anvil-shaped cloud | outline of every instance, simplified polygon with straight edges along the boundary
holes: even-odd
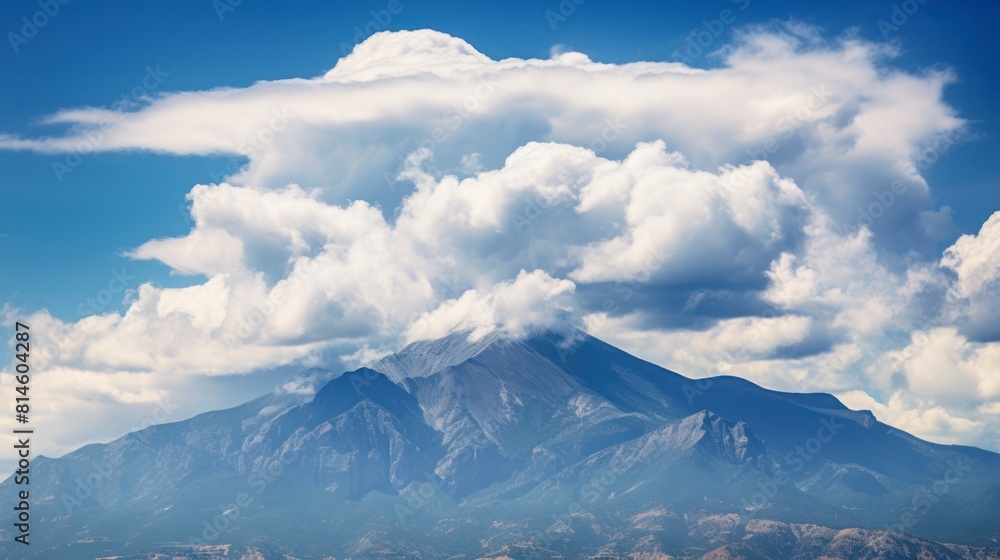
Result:
[[[428,30],[375,34],[321,77],[257,83],[249,88],[163,94],[129,113],[97,108],[66,109],[48,120],[70,125],[65,134],[46,138],[0,137],[0,148],[59,153],[139,149],[172,154],[234,154],[247,159],[216,184],[195,186],[188,195],[194,226],[185,237],[151,240],[130,252],[133,258],[158,260],[197,280],[182,290],[143,285],[125,315],[106,314],[67,324],[40,311],[31,318],[58,351],[47,357],[50,374],[36,380],[62,396],[37,412],[67,423],[101,418],[90,396],[103,392],[122,403],[153,402],[194,376],[234,374],[291,363],[313,364],[338,356],[350,365],[373,358],[407,341],[470,328],[476,337],[498,328],[515,337],[540,329],[580,328],[686,375],[736,374],[781,389],[833,391],[886,421],[930,439],[999,447],[990,437],[1000,426],[1000,385],[990,378],[1000,367],[996,320],[1000,213],[940,255],[898,258],[900,250],[923,250],[948,229],[948,210],[928,207],[930,188],[920,173],[958,138],[964,123],[941,98],[951,75],[943,70],[912,74],[892,67],[893,48],[849,38],[826,41],[813,28],[788,27],[746,31],[721,54],[721,67],[703,71],[672,63],[601,64],[580,53],[560,53],[547,60],[491,60],[461,39]]]

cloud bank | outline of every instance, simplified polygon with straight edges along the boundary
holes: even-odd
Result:
[[[511,336],[575,326],[691,377],[733,373],[781,390],[836,392],[851,406],[872,409],[879,418],[933,440],[1000,448],[993,438],[1000,424],[998,301],[1000,211],[976,234],[962,236],[940,255],[926,249],[949,228],[948,210],[928,207],[930,187],[920,174],[959,139],[964,123],[942,99],[944,87],[955,78],[947,71],[908,73],[892,67],[893,48],[848,38],[827,41],[803,28],[747,29],[723,52],[722,67],[705,71],[673,63],[602,64],[580,53],[561,53],[547,60],[491,60],[461,39],[430,31],[377,33],[321,77],[258,83],[248,88],[162,94],[125,115],[97,107],[60,111],[48,121],[69,126],[63,135],[40,138],[0,136],[0,148],[56,153],[138,149],[171,154],[231,154],[246,157],[246,165],[188,193],[193,228],[182,237],[151,240],[131,250],[131,258],[158,261],[191,278],[191,287],[168,289],[145,283],[131,297],[128,310],[65,322],[38,310],[29,319],[54,350],[38,383],[57,396],[38,421],[57,423],[61,411],[112,410],[94,394],[118,403],[155,402],[195,379],[294,364],[313,365],[339,359],[353,365],[415,340],[469,328],[474,338],[500,328]],[[59,451],[88,440],[84,429],[51,445]]]
[[[935,235],[942,229],[918,218],[928,202],[928,186],[919,173],[955,142],[965,123],[942,99],[944,87],[956,78],[946,69],[911,74],[891,67],[894,48],[847,37],[826,41],[819,33],[798,25],[775,29],[748,29],[722,54],[722,67],[706,71],[675,63],[639,62],[618,65],[593,62],[584,53],[560,53],[547,60],[492,60],[461,39],[428,30],[374,34],[324,75],[314,78],[259,82],[247,88],[156,94],[147,105],[131,111],[87,107],[62,110],[45,121],[68,128],[65,134],[39,138],[0,135],[0,148],[65,153],[139,149],[172,154],[230,154],[248,158],[247,166],[230,174],[230,183],[279,189],[291,183],[323,189],[329,202],[359,199],[395,205],[402,197],[404,185],[393,179],[409,153],[420,146],[432,150],[443,169],[461,170],[463,157],[478,152],[487,168],[498,168],[509,154],[530,141],[567,143],[622,158],[637,143],[661,139],[700,170],[765,160],[828,206],[837,220],[848,224],[867,223],[876,232],[899,243],[903,235]]]

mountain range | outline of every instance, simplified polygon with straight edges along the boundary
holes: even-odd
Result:
[[[831,395],[771,391],[735,376],[691,379],[639,359],[582,332],[568,338],[549,332],[518,339],[496,332],[472,341],[468,332],[414,343],[364,369],[338,374],[314,368],[247,404],[133,432],[107,444],[88,445],[59,458],[37,457],[32,463],[32,544],[28,548],[13,541],[13,515],[3,515],[1,555],[12,558],[425,558],[875,558],[1000,558],[1000,455],[977,448],[930,443],[882,423],[867,411],[852,411]],[[4,496],[15,493],[13,476],[0,484]]]

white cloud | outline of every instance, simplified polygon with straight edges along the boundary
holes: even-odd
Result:
[[[950,247],[946,249],[941,260],[941,266],[956,274],[957,280],[950,290],[950,302],[947,320],[959,326],[963,334],[978,341],[1000,341],[1000,323],[997,319],[1000,314],[1000,212],[995,212],[983,225],[978,235],[963,235]]]
[[[584,250],[580,267],[571,276],[580,281],[630,280],[643,275],[652,275],[676,283],[715,283],[724,278],[738,281],[744,273],[764,269],[783,247],[794,246],[811,214],[805,195],[793,182],[780,179],[767,162],[757,162],[745,167],[728,169],[718,174],[691,171],[673,166],[669,154],[657,153],[655,146],[642,146],[623,163],[629,169],[633,157],[644,164],[633,170],[631,181],[616,181],[612,178],[605,183],[589,189],[587,202],[612,196],[598,191],[602,187],[616,189],[624,182],[628,201],[624,209],[625,226],[619,236],[590,245]],[[651,165],[651,156],[660,156],[657,165]]]
[[[881,421],[908,432],[938,443],[976,445],[986,448],[997,449],[1000,440],[996,437],[1000,428],[1000,422],[985,417],[981,419],[971,418],[967,411],[956,410],[935,404],[931,401],[915,399],[903,392],[893,393],[886,403],[880,403],[861,389],[837,394],[838,398],[846,405],[855,410],[870,410]]]
[[[685,366],[679,368],[699,377],[719,373],[722,364],[767,358],[781,348],[800,343],[808,336],[812,323],[811,317],[793,315],[778,317],[744,317],[721,320],[705,331],[682,330],[658,332],[654,329],[643,328],[635,323],[635,317],[611,317],[604,313],[595,313],[586,317],[587,330],[611,341],[626,335],[637,337],[625,345],[642,348],[644,355],[656,357],[660,363],[668,362]]]
[[[142,149],[175,154],[242,154],[249,165],[220,184],[194,186],[188,195],[194,227],[183,237],[150,240],[129,253],[132,258],[161,261],[193,282],[180,290],[142,284],[124,315],[109,313],[66,323],[41,310],[27,315],[51,353],[45,360],[68,383],[60,388],[54,373],[43,375],[75,421],[113,404],[148,404],[201,378],[293,364],[312,365],[337,355],[353,366],[371,361],[403,342],[469,328],[474,338],[498,328],[514,336],[577,324],[621,347],[688,375],[735,374],[781,390],[834,391],[921,436],[988,445],[982,433],[999,426],[996,333],[1000,212],[976,235],[963,236],[940,257],[893,253],[891,240],[947,232],[950,213],[927,208],[928,188],[918,159],[964,124],[941,99],[949,72],[909,73],[891,68],[892,49],[851,39],[823,42],[816,30],[794,26],[784,31],[748,30],[728,49],[720,69],[698,70],[671,63],[600,64],[579,53],[555,51],[549,60],[491,60],[460,39],[429,31],[376,34],[322,77],[258,83],[247,88],[168,94],[127,115],[89,108],[61,112],[53,120],[71,126],[67,135],[38,139],[0,136],[0,148],[70,153],[88,130],[110,120],[94,150]],[[58,443],[64,448],[88,440],[84,420],[78,431]],[[393,191],[397,177],[413,186]]]
[[[690,169],[682,156],[667,151],[662,141],[639,145],[622,161],[607,160],[586,149],[567,145],[530,143],[514,152],[501,170],[487,172],[462,180],[450,176],[437,181],[417,167],[408,171],[421,187],[404,201],[395,228],[412,255],[432,254],[436,260],[447,262],[451,274],[461,278],[472,272],[495,282],[512,276],[525,265],[542,266],[581,282],[590,283],[639,278],[661,284],[683,284],[727,278],[734,286],[761,279],[771,260],[784,249],[797,246],[812,211],[803,193],[790,181],[780,178],[765,161],[712,173]]]
[[[869,334],[877,334],[889,325],[907,302],[898,288],[905,281],[879,261],[870,231],[864,228],[852,234],[841,234],[833,230],[829,220],[821,217],[808,226],[808,240],[800,254],[785,253],[773,262],[768,274],[771,282],[764,294],[765,300],[785,310],[811,313],[828,317],[830,325]]]
[[[373,40],[367,40],[356,46],[352,53],[341,59],[335,67],[323,76],[323,81],[335,83],[368,82],[383,78],[397,78],[424,74],[436,76],[453,76],[468,72],[476,72],[492,61],[462,39],[438,33],[403,31],[396,33],[378,33]],[[378,40],[388,36],[399,40]]]
[[[169,265],[174,271],[184,274],[217,274],[234,272],[243,268],[242,260],[244,249],[241,241],[218,229],[203,228],[192,232],[184,239],[171,238],[150,240],[127,255],[133,258],[140,259],[157,259]]]
[[[736,375],[773,389],[800,392],[842,390],[857,383],[858,379],[852,373],[864,356],[862,350],[856,343],[844,342],[806,352],[804,356],[784,354],[789,350],[807,343],[820,325],[811,317],[794,315],[771,317],[745,317],[721,320],[704,330],[659,329],[649,327],[639,313],[616,318],[602,313],[595,313],[585,317],[587,332],[649,360],[691,377],[708,377],[718,375]]]
[[[285,364],[326,348],[392,345],[405,337],[447,332],[466,322],[477,329],[501,328],[518,333],[535,326],[555,326],[551,312],[568,309],[575,278],[591,283],[639,276],[648,261],[601,262],[600,253],[608,245],[640,245],[644,236],[634,233],[651,222],[682,222],[684,203],[702,207],[702,224],[644,234],[646,239],[675,249],[653,264],[643,282],[665,285],[722,274],[762,282],[769,262],[784,249],[793,249],[812,210],[793,182],[779,178],[765,162],[714,174],[690,169],[684,159],[659,142],[639,145],[623,162],[605,159],[584,148],[558,144],[530,144],[512,153],[504,167],[461,180],[449,175],[436,181],[415,160],[407,172],[419,186],[403,203],[393,225],[380,209],[362,201],[335,206],[294,185],[278,191],[223,185],[197,185],[188,196],[195,225],[187,236],[146,242],[130,254],[135,258],[159,260],[180,273],[208,276],[208,280],[183,289],[164,289],[145,283],[124,315],[108,314],[69,324],[40,313],[35,320],[63,333],[59,364],[119,371],[170,371],[176,374],[226,374]],[[746,174],[742,189],[726,183],[736,171]],[[741,251],[748,256],[736,260],[705,253],[707,248],[730,255]],[[555,307],[549,310],[522,291],[529,288]],[[424,332],[410,327],[421,316]],[[696,243],[700,251],[684,250],[684,243]],[[661,184],[664,197],[649,193]]]
[[[522,270],[513,281],[498,283],[489,293],[481,294],[474,290],[467,291],[458,299],[445,301],[437,308],[421,316],[407,330],[407,341],[439,338],[451,333],[470,330],[469,339],[475,341],[492,332],[499,330],[512,337],[520,338],[533,333],[556,330],[564,332],[567,326],[572,326],[573,304],[570,296],[576,288],[571,281],[554,279],[541,270],[529,272]]]
[[[996,376],[1000,368],[1000,343],[977,344],[969,341],[952,328],[938,328],[925,332],[915,332],[908,346],[900,350],[886,353],[884,366],[903,375],[910,393],[916,397],[953,407],[957,410],[970,409],[982,404],[1000,401],[1000,377]]]
[[[945,251],[942,260],[943,265],[955,271],[958,276],[956,291],[960,297],[969,297],[977,295],[988,289],[997,290],[1000,279],[1000,211],[992,214],[982,227],[978,235],[963,235],[950,247]]]
[[[619,156],[637,142],[660,138],[702,170],[763,159],[828,206],[838,222],[856,223],[876,191],[886,191],[895,180],[903,183],[906,195],[895,196],[883,213],[894,217],[871,220],[876,231],[894,232],[883,223],[909,222],[917,235],[924,231],[928,186],[916,170],[924,149],[964,125],[942,98],[943,88],[955,78],[947,71],[906,72],[889,67],[895,49],[850,38],[823,42],[817,30],[792,24],[781,29],[753,29],[742,32],[717,69],[701,70],[666,62],[597,63],[580,53],[560,52],[547,59],[490,59],[461,39],[429,30],[375,33],[322,77],[256,83],[250,87],[164,94],[126,115],[97,107],[61,112],[51,120],[70,126],[68,133],[39,139],[0,135],[0,148],[35,150],[50,153],[73,152],[83,142],[93,151],[139,149],[178,154],[233,154],[249,157],[249,167],[229,178],[231,183],[278,189],[292,183],[325,189],[326,200],[364,199],[394,205],[401,197],[383,186],[411,150],[421,146],[433,149],[441,165],[460,170],[464,156],[480,152],[487,167],[499,166],[506,155],[531,141],[568,143]],[[99,133],[99,142],[86,140]]]

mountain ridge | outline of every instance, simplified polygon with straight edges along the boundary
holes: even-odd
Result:
[[[1000,541],[1000,531],[988,522],[1000,509],[1000,455],[977,449],[929,443],[878,422],[869,411],[851,411],[832,395],[781,393],[732,376],[696,381],[642,360],[582,333],[571,347],[553,332],[517,339],[492,334],[471,342],[458,332],[441,340],[417,342],[369,367],[338,375],[316,368],[285,382],[273,392],[239,406],[149,428],[106,444],[86,446],[58,459],[36,459],[40,518],[60,530],[50,545],[80,555],[152,546],[157,542],[197,538],[200,519],[216,519],[216,503],[230,503],[243,492],[251,502],[218,538],[247,547],[252,530],[278,525],[294,554],[309,558],[309,552],[367,557],[375,550],[397,550],[403,543],[429,557],[439,554],[484,554],[518,544],[535,548],[540,537],[527,530],[542,520],[585,511],[603,530],[566,533],[551,542],[563,554],[593,553],[609,545],[626,552],[642,550],[680,556],[703,537],[685,522],[673,521],[639,536],[629,520],[662,507],[672,519],[713,519],[720,515],[795,525],[810,524],[832,530],[892,531],[927,541],[982,547]],[[913,503],[944,479],[948,485],[926,509]],[[316,537],[322,533],[353,544],[340,549]],[[291,528],[279,513],[300,515],[301,529]],[[735,555],[749,546],[739,539],[727,544]]]

